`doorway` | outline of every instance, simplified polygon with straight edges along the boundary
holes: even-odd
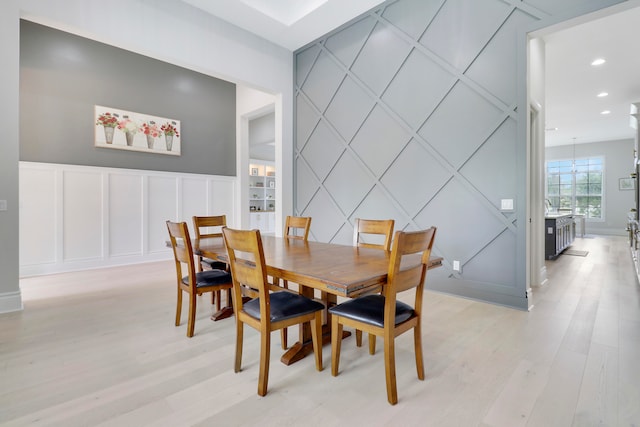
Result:
[[[640,61],[635,61],[635,55],[616,56],[621,47],[628,46],[628,38],[622,41],[615,38],[614,33],[621,29],[621,21],[629,22],[630,30],[635,33],[640,17],[640,2],[632,0],[529,33],[527,64],[528,73],[527,96],[529,106],[527,148],[529,172],[527,176],[530,228],[527,238],[528,262],[527,277],[532,287],[546,284],[546,272],[544,252],[545,151],[550,145],[558,146],[579,143],[594,143],[633,138],[629,122],[629,107],[631,103],[640,101],[640,91],[630,88],[620,89],[624,78],[635,80],[640,71]],[[572,60],[577,57],[584,63],[600,56],[612,59],[606,72],[611,72],[616,66],[627,72],[606,79],[599,75],[599,81],[608,84],[606,88],[594,84],[580,88],[577,83],[583,79],[579,72],[570,70]],[[551,73],[560,69],[571,79],[566,86],[574,86],[575,95],[559,96]],[[597,43],[586,37],[577,37],[569,43],[563,37],[574,31],[578,35],[578,29],[597,36]],[[575,117],[574,122],[558,119],[563,125],[556,124],[557,110],[563,110]],[[562,43],[567,63],[563,64],[564,58],[551,54],[557,52],[556,43]],[[603,210],[608,202],[611,207],[615,200],[611,191],[609,200],[604,196]],[[615,113],[621,118],[615,126],[610,126]],[[606,90],[610,92],[609,97],[595,97]],[[609,108],[611,115],[606,117],[600,113]],[[632,157],[630,152],[628,169],[631,169]],[[580,96],[589,96],[586,100],[581,101]],[[617,212],[610,217],[621,216]],[[604,74],[605,68],[597,71]],[[593,70],[587,69],[584,75]],[[621,65],[622,61],[630,61]]]

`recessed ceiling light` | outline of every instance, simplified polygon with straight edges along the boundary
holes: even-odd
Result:
[[[603,115],[607,115],[611,113],[611,111],[609,110],[605,110],[600,113]]]
[[[598,93],[597,97],[601,97],[599,98],[605,97],[609,95],[608,92],[602,92]]]
[[[551,128],[547,128],[544,130],[549,131],[557,131],[558,129],[557,127],[553,127]]]
[[[606,60],[602,58],[597,58],[599,59],[595,59],[591,64],[592,66],[596,66],[604,64],[606,61]]]

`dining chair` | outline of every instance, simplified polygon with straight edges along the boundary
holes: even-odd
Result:
[[[186,222],[176,222],[166,221],[175,260],[177,284],[177,300],[175,325],[179,326],[181,322],[181,314],[183,291],[189,295],[189,313],[187,331],[187,337],[192,337],[194,333],[197,299],[196,297],[205,293],[231,289],[233,285],[230,272],[218,269],[196,272],[193,250]]]
[[[359,247],[365,247],[381,249],[386,251],[390,251],[394,227],[394,219],[382,220],[377,220],[356,218],[354,225],[353,245]],[[382,236],[385,241],[382,243],[365,242],[362,238],[364,234],[365,239],[368,236]]]
[[[436,229],[432,227],[426,230],[409,232],[397,231],[394,236],[388,270],[388,277],[381,294],[367,295],[350,300],[329,309],[332,316],[332,346],[331,369],[332,376],[337,376],[339,369],[340,350],[343,325],[356,328],[383,338],[387,396],[390,404],[395,405],[398,399],[397,392],[395,362],[395,337],[409,330],[414,329],[414,348],[418,379],[424,380],[424,372],[421,330],[421,319],[424,284],[430,255],[433,245]],[[415,298],[413,306],[397,300],[397,294],[415,288]],[[419,263],[414,254],[421,254]]]
[[[312,218],[310,217],[306,217],[286,216],[285,225],[283,233],[283,237],[287,239],[301,240],[307,242]],[[273,277],[272,289],[277,290],[282,289],[288,289],[288,281],[283,279],[281,282],[279,277]],[[288,329],[284,327],[281,331],[281,345],[283,350],[288,349]]]
[[[287,216],[286,218],[283,236],[286,238],[307,241],[311,223],[311,217],[305,217]]]
[[[395,220],[391,219],[383,220],[366,219],[356,218],[354,224],[353,245],[357,247],[364,247],[380,249],[390,252]],[[369,335],[369,351],[372,356],[375,353],[376,339],[375,335]],[[356,346],[362,347],[362,330],[355,330],[356,340]],[[383,243],[372,243],[377,238],[383,239]],[[371,239],[369,242],[363,241],[362,237]]]
[[[192,219],[196,239],[207,238],[222,238],[221,227],[226,225],[226,215],[220,215],[216,216],[193,216]],[[199,256],[197,256],[198,261],[197,268],[198,272],[208,269],[216,269],[229,271],[226,263]],[[221,310],[221,291],[212,292],[212,305],[215,301],[217,310]],[[227,292],[227,301],[229,304],[230,293],[229,289]]]
[[[270,336],[272,331],[298,324],[310,323],[317,371],[322,371],[322,312],[324,305],[298,294],[286,291],[270,292],[261,237],[259,230],[236,230],[226,227],[222,229],[233,280],[233,302],[236,319],[236,349],[234,371],[239,372],[241,368],[244,323],[259,331],[261,338],[258,389],[258,395],[263,396],[267,394],[270,354]],[[243,286],[258,290],[258,296],[246,302],[242,298]]]

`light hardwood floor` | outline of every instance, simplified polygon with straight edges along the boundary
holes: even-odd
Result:
[[[396,339],[399,404],[392,407],[386,401],[383,358],[379,346],[376,355],[369,357],[367,345],[356,349],[353,336],[343,344],[339,377],[330,375],[330,346],[324,347],[325,371],[316,373],[312,357],[288,367],[280,364],[280,334],[273,334],[269,391],[265,398],[257,396],[259,335],[246,327],[243,372],[233,373],[234,318],[213,323],[208,319],[213,309],[208,296],[200,298],[194,338],[185,337],[186,319],[181,327],[174,327],[175,293],[173,263],[167,262],[30,278],[21,281],[25,310],[0,316],[0,426],[61,426],[334,426],[640,426],[640,289],[634,276],[626,240],[621,237],[578,238],[572,248],[590,251],[587,257],[563,255],[548,264],[549,285],[534,289],[534,310],[526,312],[431,292],[426,292],[423,337],[425,352],[426,380],[417,380],[410,333]]]

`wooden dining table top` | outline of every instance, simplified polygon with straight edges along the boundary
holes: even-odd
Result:
[[[353,297],[381,286],[386,282],[389,262],[389,253],[378,249],[364,248],[337,244],[296,240],[271,236],[262,236],[262,240],[268,275],[313,288],[338,296]],[[208,238],[194,241],[194,252],[205,257],[225,261],[227,256],[222,238]],[[442,264],[442,257],[431,257],[428,268],[435,268]]]

